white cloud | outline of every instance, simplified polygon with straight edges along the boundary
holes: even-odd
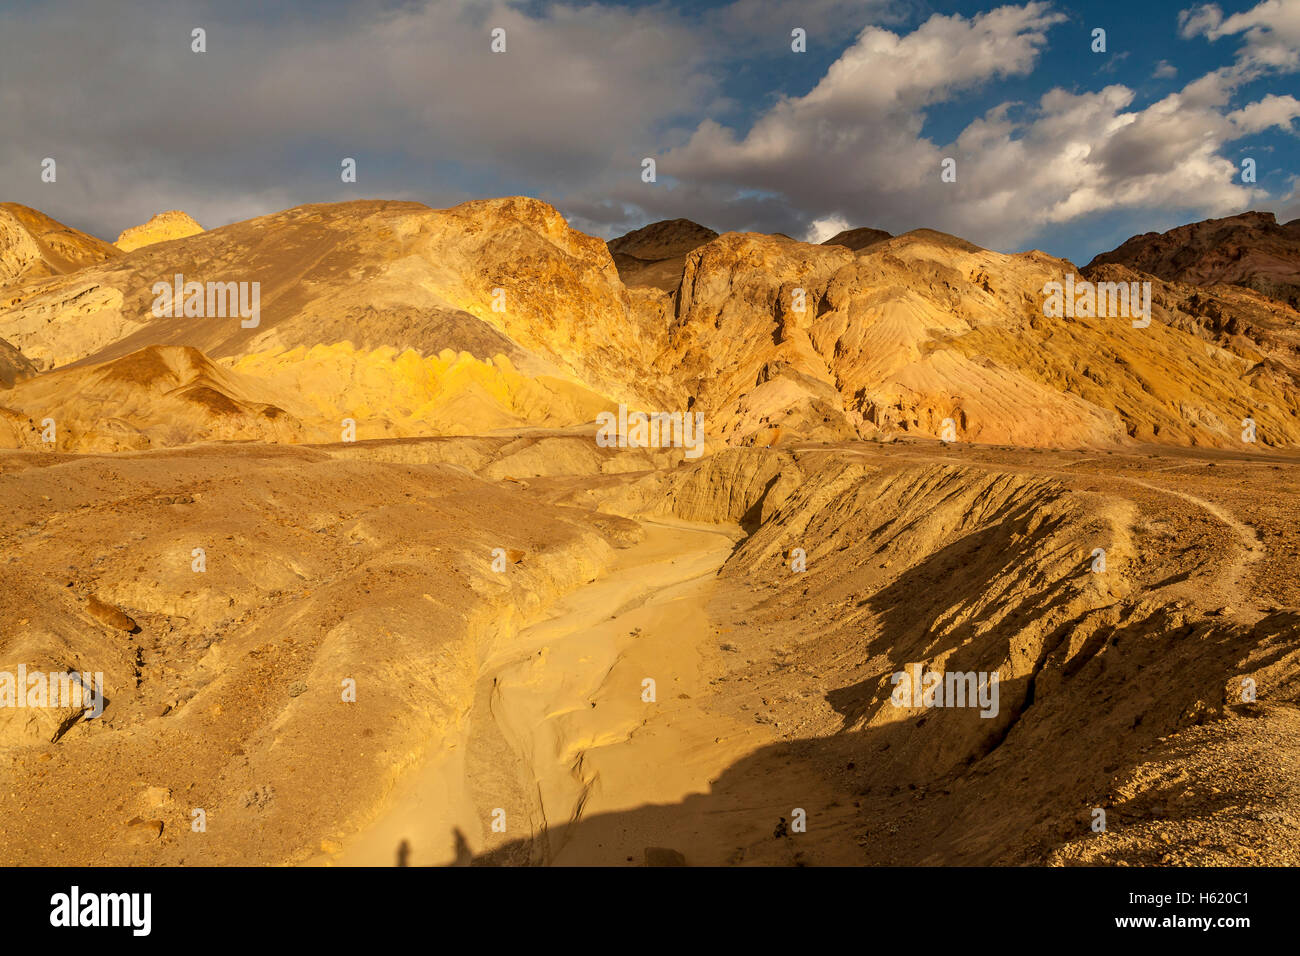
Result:
[[[1231,72],[1239,82],[1252,79],[1269,70],[1292,72],[1300,68],[1300,0],[1265,0],[1252,8],[1225,18],[1217,4],[1208,4],[1183,11],[1179,17],[1181,33],[1184,38],[1203,36],[1212,41],[1240,34],[1244,41]]]
[[[1181,11],[1178,18],[1181,36],[1185,39],[1190,39],[1199,35],[1208,35],[1219,27],[1222,21],[1222,10],[1215,4],[1205,4],[1197,7]]]
[[[1259,100],[1229,114],[1227,118],[1233,125],[1239,135],[1246,135],[1275,127],[1289,130],[1293,121],[1300,116],[1300,101],[1289,95],[1277,95],[1269,94]]]
[[[819,244],[853,227],[844,217],[832,216],[822,219],[814,220],[809,226],[804,238],[805,242]]]
[[[731,193],[740,188],[778,194],[815,219],[835,215],[866,226],[864,209],[899,212],[939,206],[957,197],[940,193],[939,170],[943,153],[921,134],[924,107],[993,78],[1029,73],[1046,41],[1046,29],[1064,19],[1041,2],[1019,7],[1005,7],[971,18],[936,15],[903,37],[878,27],[867,27],[806,96],[781,99],[742,136],[712,120],[702,122],[686,144],[669,152],[660,162],[659,171],[695,186]],[[736,199],[742,206],[751,201],[742,196]]]
[[[1046,44],[1046,33],[1064,17],[1038,2],[971,17],[934,15],[909,35],[868,27],[807,96],[780,100],[743,134],[711,120],[701,122],[687,143],[664,156],[659,169],[688,185],[695,205],[701,192],[743,208],[756,200],[802,212],[811,235],[828,222],[885,228],[895,232],[926,224],[998,248],[1016,248],[1046,229],[1100,213],[1150,208],[1201,209],[1207,215],[1229,215],[1267,197],[1267,192],[1237,182],[1237,164],[1225,154],[1227,145],[1242,136],[1273,128],[1289,128],[1300,107],[1293,97],[1271,95],[1228,111],[1237,77],[1219,70],[1154,103],[1136,109],[1134,91],[1119,83],[1091,93],[1052,89],[1032,105],[1003,103],[967,124],[950,145],[923,136],[927,109],[968,89],[1033,70]],[[1247,45],[1264,43],[1246,22],[1215,20],[1212,11],[1198,11],[1184,18],[1184,29],[1247,33]],[[957,160],[957,183],[940,182],[940,162],[949,155]]]

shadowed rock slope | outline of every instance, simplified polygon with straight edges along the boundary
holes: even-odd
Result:
[[[680,282],[686,255],[694,249],[716,238],[719,233],[686,219],[657,221],[607,243],[623,282],[630,288],[648,287],[666,291],[674,291]]]
[[[823,241],[821,245],[840,245],[857,252],[877,243],[882,242],[892,237],[890,233],[883,230],[862,227],[843,231],[828,239]]]
[[[1089,266],[1116,263],[1169,280],[1187,284],[1207,286],[1226,284],[1242,286],[1287,303],[1293,307],[1300,307],[1300,219],[1279,225],[1273,213],[1248,212],[1236,216],[1202,221],[1178,227],[1163,233],[1147,233],[1133,237],[1112,251],[1095,256]]]

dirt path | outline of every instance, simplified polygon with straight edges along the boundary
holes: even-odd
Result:
[[[1224,569],[1217,575],[1214,585],[1223,604],[1239,609],[1251,603],[1247,581],[1250,568],[1264,558],[1267,549],[1254,528],[1238,519],[1224,508],[1200,496],[1122,474],[1105,475],[1105,480],[1121,482],[1181,500],[1209,514],[1232,531],[1238,540],[1239,548],[1225,563]],[[1008,470],[1058,476],[1072,481],[1075,477],[1065,469],[1087,462],[1097,462],[1097,458],[1083,457],[1051,467],[1036,466],[1030,469],[977,460],[964,460],[951,456],[936,455],[928,457],[905,453],[893,454],[893,460],[908,460],[922,465],[940,462],[961,467],[973,467],[988,470]],[[1209,458],[1151,470],[1160,472],[1197,465]]]
[[[1254,528],[1236,518],[1223,508],[1199,496],[1129,477],[1117,476],[1124,481],[1154,491],[1179,498],[1207,512],[1231,529],[1237,537],[1241,547],[1219,579],[1219,585],[1229,603],[1239,607],[1250,599],[1245,583],[1248,568],[1265,557],[1265,548]]]
[[[607,847],[605,837],[586,839],[577,823],[587,817],[655,804],[675,804],[691,794],[708,792],[710,781],[739,758],[771,740],[765,728],[709,712],[700,698],[707,696],[712,629],[704,610],[718,570],[740,536],[738,529],[653,520],[643,541],[624,552],[609,574],[561,599],[547,619],[498,641],[483,666],[477,697],[462,734],[394,791],[388,810],[347,847],[337,863],[391,866],[402,844],[412,866],[459,862],[503,846],[512,862],[558,863],[625,862],[624,848]],[[624,834],[638,861],[645,846],[655,844],[653,833]]]

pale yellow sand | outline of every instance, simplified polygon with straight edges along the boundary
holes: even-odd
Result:
[[[484,666],[474,722],[394,793],[388,810],[343,851],[336,862],[347,864],[390,864],[404,840],[413,865],[442,864],[532,836],[544,836],[532,850],[537,862],[614,862],[596,847],[584,845],[580,829],[565,826],[587,815],[679,800],[693,793],[707,792],[710,778],[771,737],[763,729],[699,711],[694,701],[706,682],[703,664],[712,630],[703,609],[715,573],[740,537],[738,529],[654,520],[642,542],[622,554],[612,572],[563,599],[545,620],[498,640]],[[492,831],[493,812],[505,810],[505,833]],[[655,701],[643,701],[645,679],[655,680]]]

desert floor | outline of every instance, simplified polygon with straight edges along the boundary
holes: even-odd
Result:
[[[973,864],[1294,864],[1300,861],[1300,642],[1300,459],[1277,454],[1141,447],[1104,451],[1045,450],[909,441],[737,449],[656,469],[611,448],[592,461],[590,435],[534,431],[471,438],[401,439],[309,447],[230,442],[112,456],[0,452],[0,614],[17,654],[58,669],[104,672],[107,708],[96,720],[12,710],[0,730],[0,862],[7,864],[660,864]],[[969,708],[920,711],[891,706],[889,676],[908,665],[1001,674],[1000,712],[990,719]],[[1106,571],[1094,572],[1094,548],[1106,549]]]

